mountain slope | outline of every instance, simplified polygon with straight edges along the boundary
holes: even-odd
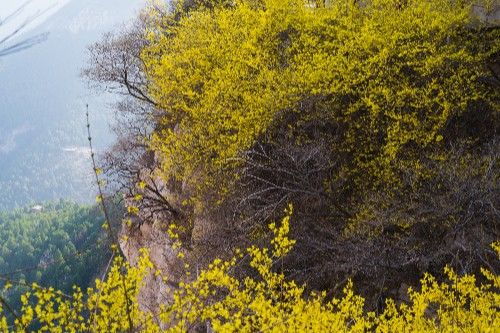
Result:
[[[113,100],[108,96],[97,96],[85,87],[79,76],[80,68],[85,64],[86,46],[99,38],[101,34],[132,18],[143,3],[139,0],[124,1],[116,0],[99,1],[95,0],[78,1],[72,0],[35,29],[19,37],[23,38],[42,32],[50,32],[48,40],[26,51],[2,58],[0,62],[0,143],[0,186],[3,195],[0,199],[0,209],[12,208],[33,201],[56,199],[62,197],[84,202],[92,198],[91,184],[88,179],[90,169],[86,139],[84,109],[85,104],[89,103],[94,138],[98,148],[106,146],[112,139],[107,125],[112,116],[105,104]]]

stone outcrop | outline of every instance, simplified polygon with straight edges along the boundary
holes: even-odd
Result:
[[[162,274],[161,276],[152,273],[147,276],[145,280],[138,299],[140,306],[145,310],[149,310],[154,312],[154,309],[158,309],[160,304],[167,304],[172,298],[173,292],[183,276],[183,263],[178,257],[178,250],[172,249],[172,243],[167,233],[168,223],[156,222],[154,223],[142,223],[139,228],[123,228],[121,233],[120,242],[120,246],[129,263],[132,265],[136,264],[141,254],[140,250],[144,248],[148,250],[151,261],[156,269],[160,270]],[[168,280],[165,282],[162,276]]]
[[[500,25],[500,3],[496,3],[489,6],[481,5],[477,5],[473,6],[473,14],[481,21],[493,26],[497,26]]]

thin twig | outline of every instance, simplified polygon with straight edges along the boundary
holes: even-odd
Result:
[[[123,264],[123,260],[126,258],[118,242],[117,234],[113,232],[107,207],[105,203],[105,199],[103,191],[99,177],[99,173],[95,159],[95,154],[93,149],[92,140],[90,129],[89,113],[88,104],[86,106],[86,111],[87,129],[90,152],[92,163],[95,179],[98,190],[101,207],[103,211],[108,229],[108,233],[110,240],[111,244],[115,245],[113,251],[117,250],[123,259],[121,262],[121,268],[124,268]],[[129,325],[129,333],[133,332],[133,322],[131,316],[131,302],[129,296],[127,292],[125,281],[125,277],[121,271],[122,283],[124,294],[126,301],[126,305],[127,317]]]

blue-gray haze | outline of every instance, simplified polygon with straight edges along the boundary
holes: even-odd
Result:
[[[62,198],[85,202],[92,200],[94,191],[90,176],[91,168],[89,160],[85,122],[85,104],[89,103],[94,140],[99,150],[109,144],[113,138],[108,127],[112,117],[109,105],[113,97],[100,95],[88,89],[78,74],[86,62],[86,46],[97,41],[102,34],[133,18],[135,13],[144,3],[140,0],[72,0],[35,29],[17,38],[24,38],[43,32],[49,32],[48,40],[22,52],[0,58],[0,210],[37,202]]]

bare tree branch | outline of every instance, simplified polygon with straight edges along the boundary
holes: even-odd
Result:
[[[49,34],[48,32],[41,33],[31,37],[22,40],[11,45],[7,45],[13,38],[17,36],[31,23],[35,20],[40,17],[54,6],[51,6],[42,11],[38,11],[34,14],[25,19],[22,23],[4,37],[0,39],[0,57],[6,56],[12,54],[25,50],[46,40]],[[32,1],[32,0],[27,1],[10,14],[4,19],[0,21],[0,29],[12,20],[19,16]]]

